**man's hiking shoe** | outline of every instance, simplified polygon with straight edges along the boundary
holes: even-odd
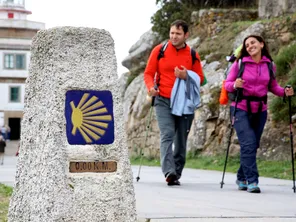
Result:
[[[180,186],[181,185],[179,181],[180,180],[175,179],[177,180],[172,181],[167,183],[168,186],[174,186],[175,185]]]
[[[247,192],[254,193],[260,193],[261,192],[260,188],[259,188],[257,183],[253,183],[249,184],[247,188]]]
[[[236,184],[238,185],[238,189],[241,190],[245,191],[246,189],[247,191],[248,186],[246,182],[247,181],[242,181],[236,180]]]
[[[177,176],[173,173],[168,173],[166,176],[166,181],[168,184],[169,185],[170,184],[175,185],[173,183],[177,180]]]

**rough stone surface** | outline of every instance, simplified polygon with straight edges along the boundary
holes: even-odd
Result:
[[[234,46],[233,50],[234,50],[242,44],[244,39],[248,36],[252,34],[254,35],[258,35],[262,36],[263,33],[265,29],[264,30],[264,26],[261,22],[257,22],[255,23],[242,32],[236,37],[234,42]]]
[[[199,10],[199,17],[198,22],[200,23],[207,24],[207,25],[216,23],[216,25],[222,23],[229,23],[237,21],[253,20],[258,18],[258,14],[257,10],[249,9],[251,10],[241,9],[222,9],[212,8],[210,9],[205,9]],[[197,15],[196,11],[194,14]]]
[[[264,18],[276,17],[284,14],[293,13],[296,11],[296,4],[295,0],[259,0],[259,2],[258,13],[259,17]]]
[[[126,129],[127,134],[129,139],[128,142],[128,146],[130,151],[130,155],[140,155],[141,148],[146,157],[159,157],[159,149],[154,149],[159,146],[159,130],[154,110],[154,108],[150,109],[151,107],[151,100],[147,99],[147,91],[144,83],[143,76],[143,72],[139,76],[138,75],[127,88],[125,92],[124,101],[124,118]]]
[[[136,64],[137,65],[142,62],[144,62],[145,65],[148,58],[149,57],[145,57],[150,53],[152,47],[155,46],[155,45],[158,40],[158,35],[151,30],[149,30],[141,36],[139,40],[131,47],[129,51],[129,55],[122,61],[122,65],[127,68],[130,69],[131,69],[132,66]]]
[[[196,48],[200,45],[200,39],[201,38],[197,37],[196,38],[189,40],[186,42],[190,47],[195,49]]]
[[[129,161],[124,130],[123,111],[116,70],[116,59],[114,49],[114,42],[108,31],[88,28],[61,27],[38,32],[33,40],[30,72],[26,85],[24,117],[22,123],[21,145],[14,190],[10,204],[8,219],[12,222],[19,222],[30,221],[34,222],[85,221],[136,221],[134,189],[132,182],[132,174]],[[66,128],[64,112],[65,106],[65,95],[68,90],[111,90],[113,97],[113,107],[115,135],[114,143],[109,145],[69,145],[66,138]],[[93,160],[105,161],[112,160],[117,162],[117,171],[113,173],[69,173],[69,162],[78,160],[95,161]]]

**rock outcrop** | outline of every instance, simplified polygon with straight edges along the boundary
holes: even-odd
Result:
[[[259,9],[258,13],[259,17],[263,18],[267,18],[276,17],[286,14],[293,13],[296,11],[296,4],[295,0],[259,0]]]

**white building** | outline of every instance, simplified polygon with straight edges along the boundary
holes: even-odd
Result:
[[[7,123],[11,130],[10,139],[20,139],[20,124],[23,114],[24,103],[25,81],[28,75],[29,64],[30,60],[30,46],[32,41],[32,37],[41,29],[45,29],[45,24],[38,22],[28,21],[26,16],[32,13],[25,9],[25,0],[0,0],[0,128]]]

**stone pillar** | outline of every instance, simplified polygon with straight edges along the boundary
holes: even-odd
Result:
[[[131,169],[129,161],[124,129],[123,112],[119,90],[116,62],[113,39],[107,31],[88,28],[62,27],[39,31],[33,40],[30,73],[26,83],[25,104],[24,114],[22,125],[20,154],[18,159],[15,185],[9,208],[8,220],[12,222],[22,222],[27,221],[36,222],[89,221],[132,222],[136,221],[135,200]]]

